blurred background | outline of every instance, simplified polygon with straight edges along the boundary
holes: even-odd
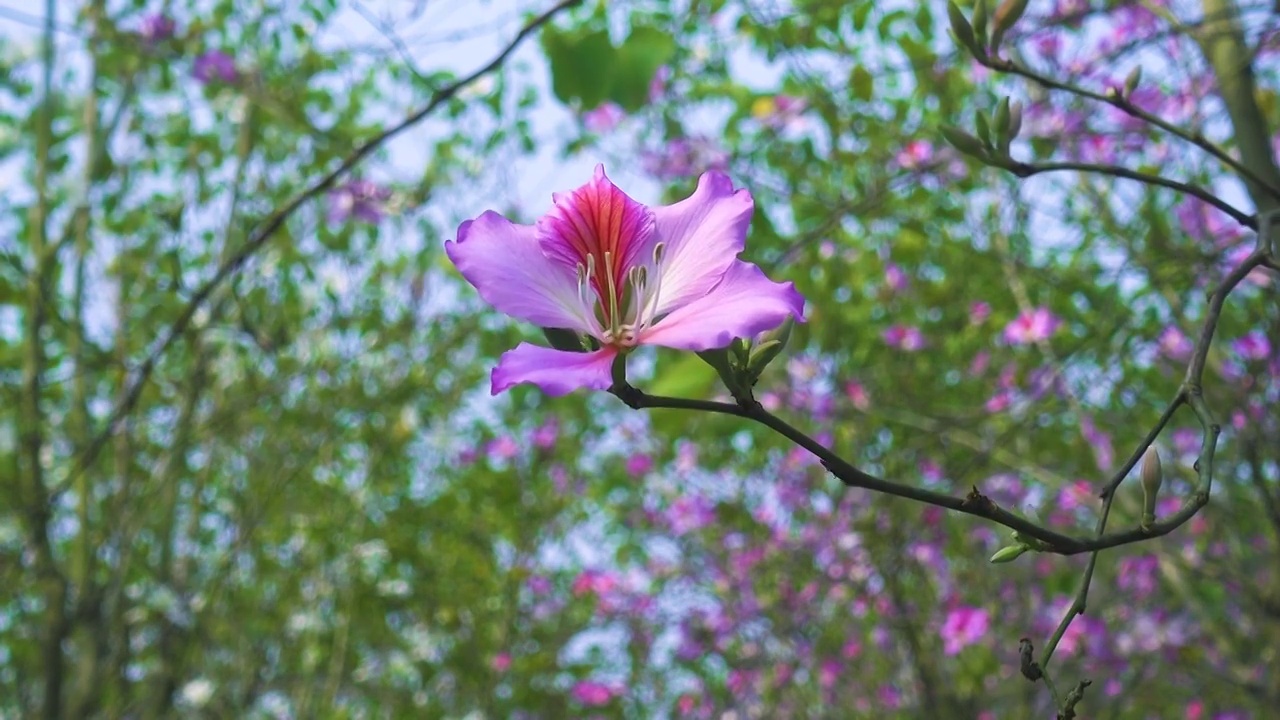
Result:
[[[605,392],[550,398],[527,385],[493,398],[487,378],[500,353],[542,333],[489,310],[441,252],[460,222],[491,209],[530,224],[602,161],[616,184],[647,205],[686,198],[704,170],[722,170],[753,194],[756,208],[745,257],[806,295],[808,318],[755,389],[762,404],[874,475],[959,496],[976,487],[1002,507],[1074,536],[1093,533],[1106,480],[1121,469],[1179,390],[1217,284],[1255,248],[1255,235],[1204,195],[1245,214],[1276,209],[1280,195],[1241,182],[1241,168],[1275,178],[1280,17],[1262,0],[1035,0],[1000,42],[1000,56],[1066,90],[986,67],[951,38],[945,3],[730,0],[583,2],[380,0],[106,0],[0,3],[0,718],[1053,718],[1054,697],[1019,674],[1019,638],[1043,648],[1075,598],[1089,557],[1029,552],[1008,565],[988,562],[1010,533],[981,519],[841,486],[806,452],[744,420],[671,410],[633,411]],[[1209,506],[1169,535],[1100,553],[1083,614],[1065,629],[1049,669],[1061,693],[1089,678],[1080,718],[1268,718],[1280,701],[1280,275],[1258,267],[1226,299],[1207,360],[1202,392],[1221,426]],[[694,355],[648,348],[630,360],[631,382],[652,394],[727,398],[713,370]],[[1157,438],[1165,479],[1156,515],[1167,518],[1194,496],[1203,429],[1185,406]],[[1022,124],[1008,148],[1028,178],[956,150],[940,134],[944,123],[981,136],[1008,97]],[[432,102],[433,110],[326,185],[321,182],[358,148]],[[1137,527],[1143,499],[1136,476],[1118,487],[1109,528]],[[491,72],[440,94],[499,55],[536,16],[553,11]],[[1251,123],[1224,101],[1244,76],[1256,82]],[[1176,182],[1182,189],[1116,178],[1117,166]],[[1097,99],[1111,88],[1149,119]],[[1235,15],[1239,37],[1213,23]]]

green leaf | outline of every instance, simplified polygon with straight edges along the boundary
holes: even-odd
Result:
[[[654,28],[641,26],[633,29],[631,34],[616,52],[616,60],[608,97],[630,113],[647,105],[650,85],[659,68],[669,61],[676,49],[674,41],[668,34]]]
[[[850,77],[850,86],[855,98],[865,102],[871,100],[873,89],[873,78],[871,74],[863,65],[859,64],[852,71]]]
[[[564,33],[558,30],[549,29],[543,33],[543,45],[549,61],[552,77],[552,89],[557,98],[567,104],[577,101],[584,110],[594,108],[607,98],[614,79],[614,73],[618,58],[618,51],[613,47],[606,30],[600,30],[579,35]]]

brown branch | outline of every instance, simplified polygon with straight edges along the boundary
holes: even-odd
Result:
[[[1061,162],[1029,163],[1008,160],[992,159],[993,163],[1023,178],[1047,172],[1072,171],[1086,172],[1139,181],[1145,184],[1171,189],[1197,198],[1229,215],[1241,225],[1256,230],[1258,226],[1256,217],[1242,211],[1222,200],[1213,193],[1196,185],[1181,182],[1115,165],[1103,165],[1079,162]]]

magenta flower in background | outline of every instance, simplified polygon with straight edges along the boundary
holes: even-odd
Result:
[[[865,411],[869,408],[870,402],[869,394],[865,386],[859,382],[854,380],[848,382],[845,387],[845,391],[846,395],[852,403],[854,407],[860,411]]]
[[[1178,205],[1175,214],[1184,232],[1196,239],[1213,241],[1220,246],[1232,243],[1244,236],[1244,230],[1233,221],[1229,221],[1220,210],[1196,198],[1187,198]]]
[[[1161,334],[1158,341],[1160,352],[1167,357],[1173,360],[1180,361],[1188,359],[1194,350],[1194,346],[1190,339],[1175,326],[1168,326]]]
[[[592,133],[600,134],[607,133],[618,125],[626,116],[625,111],[615,103],[607,102],[582,114],[582,121],[585,128]]]
[[[145,42],[153,44],[169,40],[174,36],[176,29],[176,24],[173,19],[162,13],[153,13],[144,17],[139,26],[138,34]]]
[[[913,326],[893,325],[884,331],[883,336],[884,341],[891,347],[909,352],[919,351],[925,347],[925,339],[919,328]]]
[[[649,455],[642,453],[636,453],[629,456],[626,461],[625,466],[626,472],[633,477],[638,477],[647,473],[653,468],[654,464],[652,459]]]
[[[1271,344],[1267,337],[1260,331],[1253,331],[1232,342],[1232,350],[1244,360],[1265,360],[1271,355]]]
[[[576,683],[571,690],[572,697],[583,706],[596,707],[607,705],[616,695],[621,694],[615,686],[593,681],[584,680]]]
[[[532,226],[514,224],[492,210],[460,225],[457,240],[444,245],[450,259],[486,302],[508,315],[543,327],[567,329],[592,337],[601,347],[589,352],[562,351],[524,343],[504,354],[491,375],[491,392],[497,394],[519,383],[532,383],[554,397],[582,388],[605,390],[611,386],[613,360],[642,344],[697,351],[725,347],[735,338],[752,336],[781,325],[789,316],[803,321],[803,299],[790,283],[774,283],[756,266],[740,260],[754,201],[746,190],[735,190],[728,176],[715,172],[703,174],[693,195],[673,205],[650,207],[635,201],[610,182],[599,165],[591,181],[574,191],[553,195],[553,208]]]
[[[944,645],[944,652],[948,655],[955,655],[967,646],[977,643],[987,634],[990,624],[990,614],[984,609],[965,606],[960,606],[949,611],[945,619],[941,632]]]
[[[503,461],[512,459],[520,454],[520,446],[513,438],[507,435],[503,435],[491,441],[487,446],[486,450],[490,460]]]
[[[901,267],[892,263],[888,263],[885,269],[885,281],[887,286],[896,293],[906,289],[909,283],[908,277]]]
[[[904,169],[913,170],[922,167],[934,154],[933,144],[924,140],[911,140],[906,143],[895,159],[897,164]]]
[[[971,304],[969,310],[969,319],[971,324],[976,325],[984,323],[990,315],[991,311],[991,305],[984,301],[976,301]]]
[[[559,434],[559,424],[554,418],[550,418],[532,432],[532,441],[535,447],[544,450],[549,450],[555,447]]]
[[[1041,307],[1022,313],[1006,326],[1003,335],[1006,342],[1012,345],[1023,345],[1041,341],[1050,337],[1060,325],[1061,321],[1046,308]]]
[[[352,180],[331,190],[328,196],[329,202],[329,218],[331,222],[341,223],[351,219],[371,224],[378,224],[384,216],[386,202],[391,198],[391,190],[368,180]]]
[[[648,96],[650,103],[654,103],[661,99],[665,93],[667,88],[667,84],[671,78],[672,72],[670,67],[665,65],[658,68],[650,82],[648,92]]]
[[[220,50],[210,50],[200,55],[194,60],[193,69],[193,75],[197,81],[206,84],[214,82],[233,83],[240,77],[233,58],[225,52]]]
[[[671,139],[658,151],[646,151],[641,154],[641,167],[649,174],[660,180],[670,180],[705,171],[723,171],[728,167],[729,154],[713,141],[707,138],[694,136]]]
[[[598,596],[608,594],[619,586],[618,578],[612,573],[594,570],[583,570],[571,585],[571,591],[575,596],[579,596],[590,593]]]

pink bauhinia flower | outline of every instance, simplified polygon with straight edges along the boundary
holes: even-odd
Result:
[[[491,210],[459,226],[457,241],[445,243],[447,256],[487,302],[505,314],[547,328],[566,329],[593,339],[597,347],[589,352],[563,351],[524,343],[504,354],[490,376],[493,395],[520,383],[533,383],[550,395],[559,396],[581,388],[604,390],[611,386],[614,360],[642,344],[697,351],[726,347],[736,338],[748,338],[781,325],[790,315],[803,322],[803,298],[790,283],[774,283],[757,267],[740,259],[754,203],[746,189],[735,190],[728,176],[715,171],[703,174],[693,195],[672,205],[650,207],[633,200],[608,179],[601,164],[590,182],[571,192],[553,195],[553,208],[533,225],[518,225]]]

